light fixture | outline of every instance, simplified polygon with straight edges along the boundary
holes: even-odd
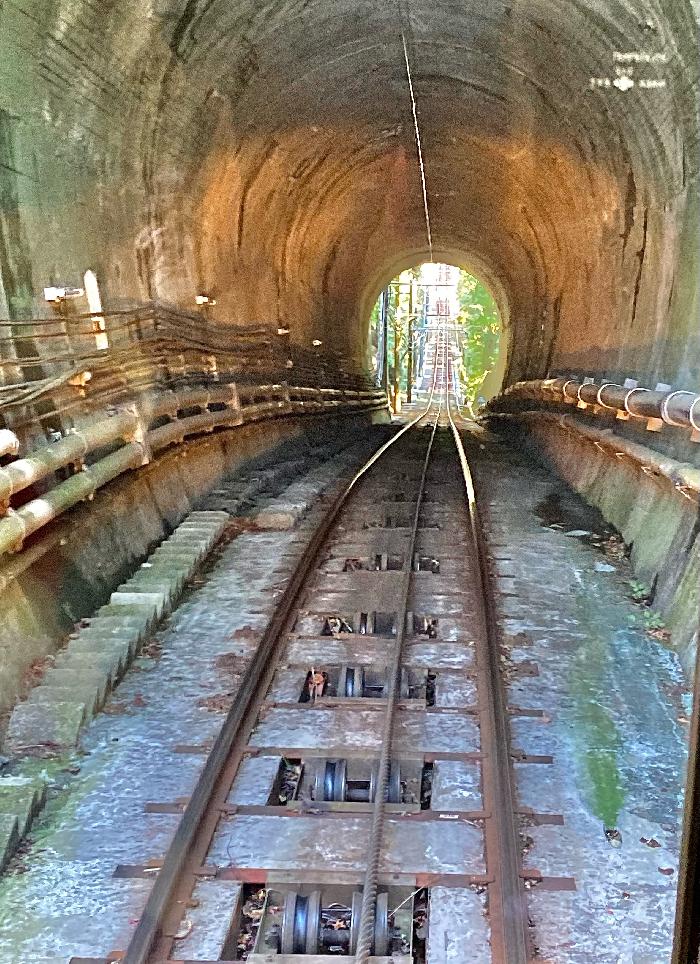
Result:
[[[196,306],[216,306],[216,299],[211,298],[207,295],[202,294],[198,294],[195,298]]]
[[[67,299],[80,297],[84,295],[84,289],[67,286],[60,287],[56,286],[44,287],[44,300],[50,303],[57,303]]]

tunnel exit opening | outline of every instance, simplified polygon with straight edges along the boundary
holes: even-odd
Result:
[[[449,325],[460,350],[457,375],[462,404],[471,414],[499,390],[504,357],[504,331],[503,320],[496,300],[489,289],[478,277],[459,267],[445,263],[426,262],[402,271],[381,292],[371,312],[369,341],[372,367],[377,384],[386,390],[394,413],[400,412],[403,402],[412,403],[416,394],[426,390],[425,347],[429,332],[439,325]]]

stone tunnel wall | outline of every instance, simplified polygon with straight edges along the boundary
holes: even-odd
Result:
[[[366,362],[367,319],[376,294],[400,269],[430,257],[403,47],[405,37],[421,134],[434,257],[471,269],[492,287],[509,322],[506,383],[564,371],[699,390],[697,20],[691,0],[527,0],[523,2],[416,0],[395,5],[368,0],[59,0],[0,0],[0,316],[14,323],[2,331],[0,358],[13,358],[12,381],[50,376],[51,344],[33,343],[21,322],[49,313],[42,292],[47,285],[81,286],[86,269],[96,272],[105,310],[156,300],[191,309],[197,292],[215,297],[214,322],[288,327],[294,340],[308,347],[314,338],[346,355],[357,368]],[[47,359],[41,371],[20,359],[38,353]]]
[[[494,419],[494,426],[515,445],[519,445],[562,478],[590,504],[596,507],[620,534],[630,554],[630,560],[639,581],[648,589],[650,611],[661,618],[669,634],[668,644],[678,653],[688,678],[692,680],[696,665],[700,627],[700,512],[697,499],[663,475],[650,470],[623,450],[614,458],[608,450],[577,429],[575,419],[565,425],[555,417],[539,418],[537,412],[514,417],[513,421]]]
[[[45,312],[41,289],[50,283],[79,285],[86,268],[96,271],[106,308],[156,298],[190,308],[197,291],[215,296],[221,321],[289,324],[294,338],[307,344],[315,337],[363,362],[371,298],[397,267],[427,257],[426,231],[401,36],[405,35],[418,109],[435,255],[478,270],[507,299],[510,322],[508,381],[570,370],[698,387],[700,337],[697,324],[697,117],[696,23],[690,0],[570,0],[565,9],[549,0],[516,4],[418,0],[400,6],[357,0],[90,0],[0,1],[0,315],[18,319]]]

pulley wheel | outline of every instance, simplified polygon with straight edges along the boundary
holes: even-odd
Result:
[[[333,791],[332,795],[329,799],[338,802],[343,802],[346,800],[347,784],[347,760],[337,760],[334,765],[334,770]]]
[[[347,786],[347,764],[345,760],[321,760],[317,766],[314,778],[314,801],[327,801],[344,802],[346,798]]]
[[[321,918],[321,890],[313,891],[307,900],[306,913],[305,952],[308,954],[317,954],[318,950]]]
[[[359,936],[359,930],[361,917],[362,899],[362,891],[355,891],[352,898],[351,911],[350,944],[349,950],[352,955],[356,953]]]
[[[373,956],[387,956],[389,947],[389,928],[388,893],[384,892],[377,895],[376,902],[376,912],[374,938],[374,945]]]
[[[297,898],[297,892],[291,891],[285,895],[283,916],[280,941],[280,950],[282,954],[295,954],[295,925]]]
[[[401,803],[401,769],[399,761],[393,761],[390,763],[387,796],[387,802],[392,803]]]
[[[316,953],[318,947],[321,916],[321,891],[315,891],[309,896],[302,896],[293,891],[287,894],[285,898],[280,944],[282,954],[293,954]]]
[[[314,774],[313,791],[313,798],[317,801],[324,801],[328,799],[332,799],[333,785],[333,770],[331,762],[325,759],[322,759],[317,762]]]
[[[401,775],[401,767],[399,761],[390,761],[388,779],[385,794],[385,800],[389,803],[402,803]],[[370,775],[369,788],[369,802],[374,802],[376,795],[378,776],[378,763],[372,767]]]

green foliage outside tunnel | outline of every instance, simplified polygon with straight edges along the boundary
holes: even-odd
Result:
[[[488,289],[478,278],[454,266],[441,264],[423,264],[401,273],[390,283],[374,305],[370,320],[370,341],[373,369],[378,383],[386,385],[395,410],[400,407],[399,396],[412,400],[413,391],[409,391],[409,379],[413,390],[423,387],[424,350],[428,329],[443,322],[456,329],[454,335],[460,348],[459,377],[465,407],[471,410],[478,406],[484,380],[498,362],[502,330],[501,317],[495,301]]]
[[[457,295],[459,302],[459,311],[456,322],[463,328],[462,355],[463,368],[460,374],[466,405],[474,407],[481,395],[481,388],[486,377],[494,368],[499,358],[502,327],[500,315],[495,300],[488,290],[478,279],[464,271],[460,271],[457,287]]]

